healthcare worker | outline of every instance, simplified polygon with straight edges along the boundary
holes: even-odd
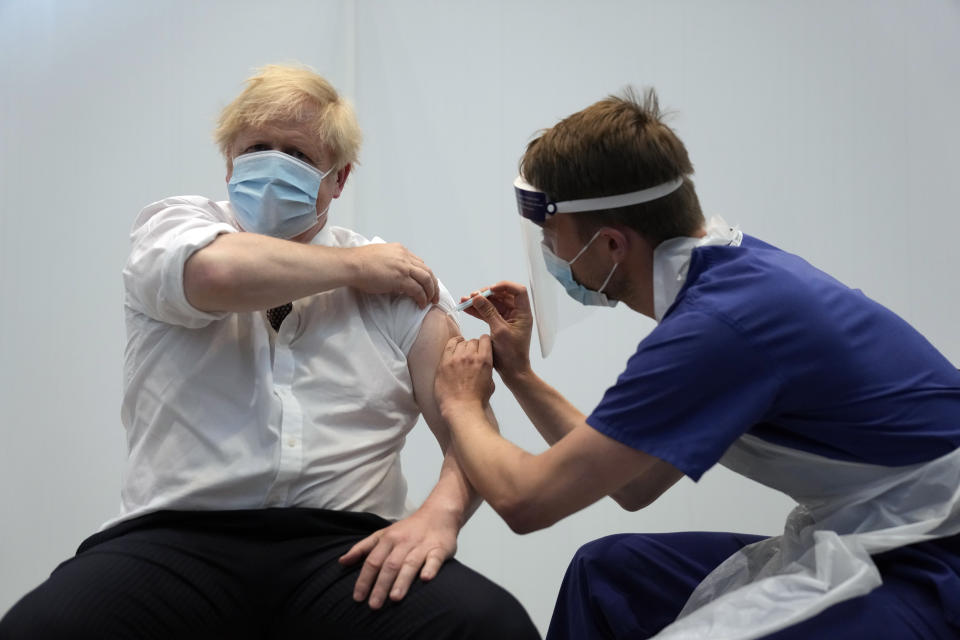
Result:
[[[516,185],[521,215],[542,227],[542,252],[548,269],[580,303],[610,307],[619,302],[657,321],[589,417],[582,414],[531,370],[528,354],[533,317],[526,288],[506,281],[492,286],[490,298],[474,296],[471,314],[488,322],[491,335],[468,341],[456,336],[447,345],[435,385],[441,412],[450,423],[459,458],[472,483],[514,530],[523,533],[546,527],[607,495],[631,511],[652,503],[684,474],[695,481],[717,463],[791,496],[799,504],[775,538],[725,533],[617,534],[583,545],[568,567],[550,626],[548,638],[779,638],[958,638],[960,630],[960,373],[923,336],[891,311],[798,258],[715,219],[705,223],[691,179],[692,167],[683,144],[661,118],[655,94],[629,93],[603,100],[561,121],[528,145]],[[501,437],[484,412],[493,389],[492,366],[551,447],[537,456],[527,453]]]
[[[454,303],[425,263],[400,244],[387,244],[330,223],[332,204],[342,193],[358,154],[361,136],[352,108],[325,79],[306,68],[272,65],[260,70],[221,114],[216,137],[225,158],[228,201],[192,196],[170,197],[147,206],[135,220],[124,277],[127,338],[122,417],[128,444],[119,513],[0,621],[0,640],[73,638],[244,639],[332,638],[371,639],[539,638],[539,634],[522,606],[504,589],[453,559],[459,532],[480,502],[456,460],[433,396],[435,369],[448,338],[460,331],[449,315]],[[409,504],[399,456],[406,437],[422,414],[440,444],[436,485],[420,505]]]

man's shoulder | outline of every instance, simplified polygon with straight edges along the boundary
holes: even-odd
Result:
[[[375,236],[371,239],[349,228],[331,225],[325,229],[327,233],[322,232],[316,236],[315,242],[328,243],[334,246],[345,248],[351,247],[355,247],[384,242],[381,238]]]
[[[402,317],[418,325],[431,307],[420,309],[414,300],[408,296],[397,293],[369,294],[357,291],[355,295],[373,311],[385,314],[391,317]],[[343,248],[356,247],[387,242],[378,236],[369,238],[358,232],[345,227],[326,225],[311,243]],[[438,281],[440,291],[439,300],[435,306],[447,313],[453,313],[455,305],[453,298],[442,282]]]
[[[234,217],[228,201],[219,202],[203,196],[191,195],[180,195],[164,198],[146,205],[139,213],[133,225],[135,229],[141,226],[151,219],[160,215],[178,217],[202,217],[217,222],[222,222],[234,225]]]

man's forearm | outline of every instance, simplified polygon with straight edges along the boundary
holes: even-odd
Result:
[[[255,311],[277,306],[310,295],[350,284],[356,269],[350,259],[350,250],[331,247],[304,244],[251,233],[240,232],[220,235],[215,241],[189,258],[184,267],[184,286],[189,302],[199,309],[210,311]]]
[[[471,484],[452,446],[447,448],[437,482],[419,509],[436,514],[440,517],[452,518],[458,530],[463,527],[476,510],[482,500],[480,496]]]

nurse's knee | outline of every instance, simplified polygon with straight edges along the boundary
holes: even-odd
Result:
[[[645,545],[643,536],[639,534],[616,534],[594,540],[581,546],[574,555],[569,565],[567,576],[569,578],[581,574],[590,574],[598,572],[604,572],[610,568],[622,566],[625,543],[629,538],[631,554],[638,552],[642,558],[642,549]]]

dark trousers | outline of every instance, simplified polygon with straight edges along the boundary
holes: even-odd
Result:
[[[551,640],[649,639],[677,617],[690,594],[704,577],[731,554],[763,537],[739,534],[684,532],[663,534],[622,534],[605,537],[582,546],[571,562],[561,588],[547,638]],[[960,536],[896,549],[873,557],[885,583],[869,594],[841,602],[798,624],[768,636],[766,640],[840,639],[847,640],[956,640],[960,635]]]
[[[388,602],[377,612],[351,598],[360,565],[342,568],[336,560],[355,543],[390,522],[369,514],[306,509],[269,509],[265,510],[209,512],[159,512],[119,524],[84,541],[75,556],[61,564],[44,583],[21,599],[0,622],[0,640],[80,638],[115,639],[330,639],[532,639],[540,637],[523,607],[505,590],[459,562],[450,559],[431,582],[416,579],[405,599],[398,603]]]

